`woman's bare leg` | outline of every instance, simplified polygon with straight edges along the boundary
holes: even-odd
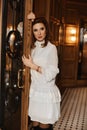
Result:
[[[32,122],[33,127],[39,126],[39,122],[35,121]]]
[[[40,123],[39,126],[41,128],[49,128],[51,126],[48,124],[44,124]]]
[[[32,123],[34,130],[53,130],[52,127],[52,125],[48,124],[43,124],[39,122],[35,121],[32,122]]]

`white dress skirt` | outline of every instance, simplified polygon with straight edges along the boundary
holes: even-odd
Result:
[[[58,64],[58,60],[56,47],[49,42],[49,43],[46,47],[42,48],[40,47],[41,43],[37,42],[36,43],[36,47],[37,48],[33,49],[32,53],[31,57],[32,56],[34,63],[42,67],[42,72],[41,74],[38,72],[34,70],[31,70],[31,83],[29,97],[29,107],[28,114],[30,117],[32,121],[37,121],[44,124],[53,124],[59,119],[60,115],[60,108],[61,96],[60,92],[58,88],[55,84],[55,78],[57,74],[58,72],[59,74]]]

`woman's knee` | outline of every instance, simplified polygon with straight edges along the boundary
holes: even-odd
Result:
[[[40,123],[39,126],[41,128],[49,128],[51,126],[48,124],[44,124]]]
[[[33,121],[32,124],[34,126],[39,126],[39,122],[35,121]]]

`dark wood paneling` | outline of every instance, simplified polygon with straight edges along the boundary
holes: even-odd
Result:
[[[68,24],[76,24],[74,25],[78,24],[79,20],[77,19],[79,19],[78,12],[76,9],[66,9],[65,16],[65,23]]]
[[[60,71],[61,69],[60,73],[61,77],[60,75],[61,79],[61,80],[60,83],[61,81],[61,86],[65,87],[63,86],[70,86],[68,87],[75,85],[76,84],[77,76],[77,70],[78,66],[77,68],[78,62],[78,45],[77,41],[79,40],[76,40],[76,43],[69,44],[64,41],[65,42],[61,45],[60,46],[61,50],[60,48]]]
[[[68,79],[75,79],[75,72],[76,74],[75,69],[75,62],[70,62],[72,61],[68,62],[64,62],[63,66],[62,67],[61,78]]]
[[[32,3],[34,4],[33,7],[33,12],[35,13],[36,17],[41,16],[43,16],[47,18],[47,20],[49,16],[50,4],[50,0],[36,0]]]
[[[75,55],[76,57],[75,50],[75,45],[65,45],[67,46],[62,46],[63,51],[62,56],[63,54],[63,60],[66,61],[75,61]]]
[[[62,46],[61,59],[60,58],[61,62],[61,78],[64,79],[70,79],[75,80],[76,76],[76,70],[77,72],[76,65],[77,65],[76,60],[76,48],[74,44],[74,46],[70,45],[72,46],[68,45],[66,46]]]

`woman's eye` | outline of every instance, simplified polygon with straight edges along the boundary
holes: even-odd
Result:
[[[44,30],[46,28],[43,27],[39,29],[33,29],[33,32],[37,32],[39,30]]]
[[[35,32],[38,30],[36,29],[32,30]]]
[[[44,27],[42,27],[41,30],[44,30]]]

